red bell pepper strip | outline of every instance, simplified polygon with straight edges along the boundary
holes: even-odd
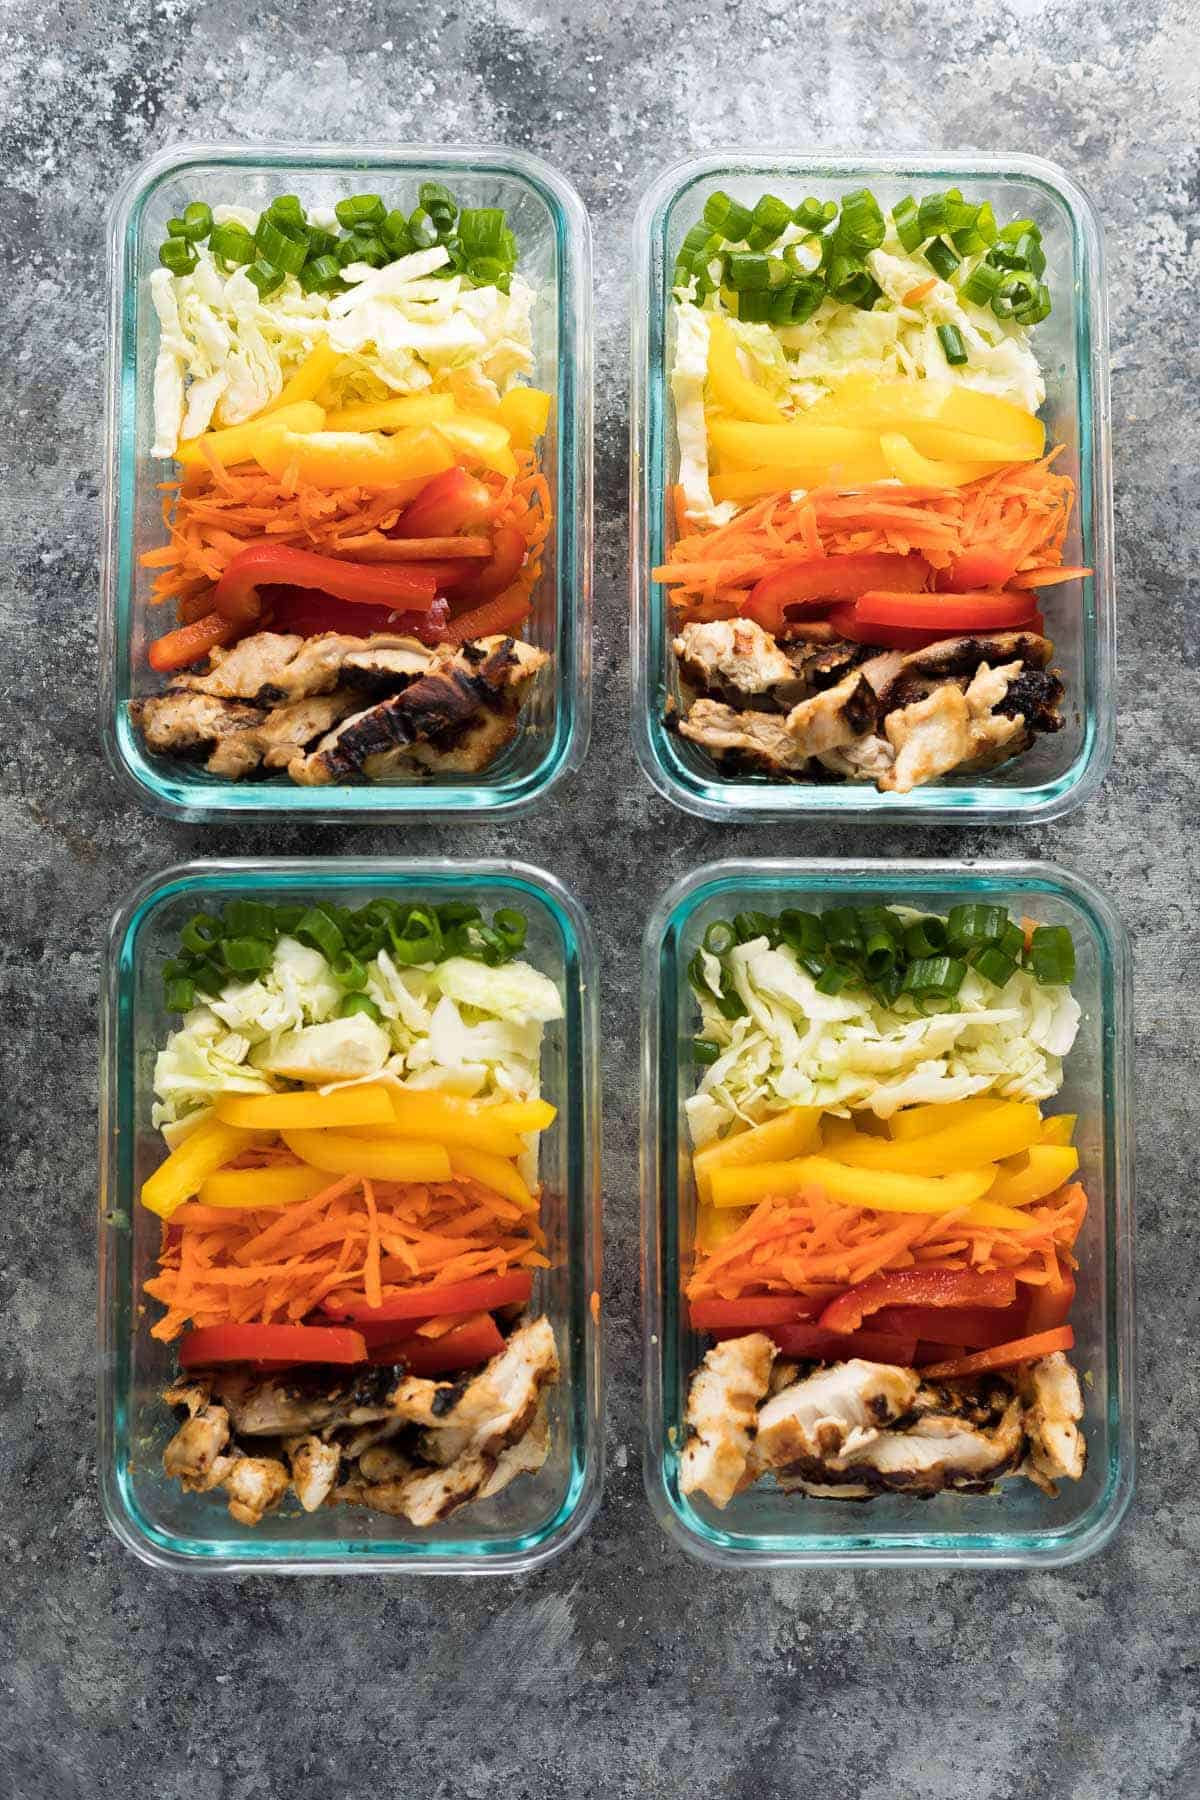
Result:
[[[914,1267],[874,1276],[850,1289],[827,1305],[817,1323],[826,1330],[853,1332],[860,1327],[864,1318],[886,1306],[956,1307],[973,1305],[999,1308],[1011,1305],[1015,1297],[1015,1279],[1010,1273],[999,1271],[991,1273],[930,1267]]]
[[[448,641],[460,644],[470,639],[515,632],[531,611],[530,597],[523,589],[513,588],[507,593],[486,601],[450,620],[447,630]]]
[[[368,1348],[367,1361],[373,1365],[404,1363],[412,1374],[426,1377],[479,1366],[504,1350],[504,1339],[490,1314],[485,1313],[458,1326],[437,1339],[418,1336],[396,1337]]]
[[[915,595],[899,590],[876,589],[864,593],[855,601],[855,620],[862,627],[892,626],[914,629],[937,630],[943,637],[966,631],[1015,628],[1029,624],[1037,609],[1032,594],[979,592],[936,595]]]
[[[501,524],[494,533],[492,557],[482,565],[464,563],[460,566],[451,590],[456,596],[469,601],[481,600],[504,592],[513,584],[525,561],[527,550],[526,538],[515,525]]]
[[[362,564],[263,541],[249,546],[232,557],[215,589],[213,599],[216,611],[236,625],[248,628],[261,616],[262,604],[257,590],[262,584],[277,583],[318,590],[349,602],[388,606],[396,610],[428,611],[437,591],[437,575],[422,564]]]
[[[831,600],[856,600],[863,592],[885,586],[904,592],[919,592],[926,586],[931,570],[924,557],[914,554],[903,556],[880,553],[811,557],[760,579],[751,590],[742,612],[771,632],[781,629],[789,606],[811,609]]]
[[[872,1328],[883,1333],[905,1336],[947,1347],[947,1351],[995,1347],[1025,1333],[1029,1328],[1029,1313],[1025,1302],[1019,1299],[1010,1307],[960,1306],[939,1307],[910,1305],[886,1306],[872,1316]]]
[[[761,1328],[776,1344],[781,1354],[805,1360],[842,1361],[855,1357],[904,1366],[912,1366],[917,1339],[868,1331],[850,1333],[830,1332],[809,1323],[798,1322],[771,1325]],[[747,1327],[722,1327],[710,1333],[718,1342],[747,1335]]]
[[[1037,1360],[1054,1352],[1071,1350],[1075,1340],[1072,1326],[1065,1325],[953,1360],[931,1365],[922,1371],[924,1377],[936,1379],[956,1379],[1009,1368],[1024,1362]]]
[[[693,1330],[704,1331],[735,1327],[748,1331],[804,1321],[811,1321],[827,1302],[821,1297],[796,1294],[779,1294],[744,1298],[735,1300],[705,1299],[692,1302],[688,1311]]]
[[[427,644],[444,642],[447,636],[448,602],[443,598],[436,599],[428,612],[395,612],[388,608],[349,603],[331,598],[316,591],[291,588],[268,589],[263,591],[264,607],[263,622],[276,631],[294,633],[307,637],[329,632],[365,637],[378,632],[413,636]]]
[[[502,1306],[528,1303],[532,1289],[532,1274],[519,1270],[503,1276],[484,1276],[457,1283],[413,1289],[388,1298],[377,1308],[370,1308],[361,1296],[342,1293],[330,1294],[322,1303],[323,1310],[332,1316],[370,1322],[385,1320],[423,1320],[437,1316],[478,1311],[489,1311]]]
[[[1036,589],[1086,577],[1093,574],[1093,570],[1088,566],[1062,566],[1014,573],[1005,584],[1010,588],[1027,589]]]
[[[1061,1271],[1059,1282],[1034,1288],[1028,1311],[1025,1329],[1032,1334],[1059,1327],[1066,1323],[1076,1292],[1075,1276],[1067,1271]]]
[[[937,641],[943,634],[937,631],[919,630],[901,627],[866,626],[858,622],[855,604],[851,603],[832,607],[826,615],[838,636],[844,639],[881,648],[889,648],[904,651],[921,649]]]
[[[938,590],[945,592],[967,593],[981,589],[1001,588],[1006,585],[1014,574],[1020,557],[1020,551],[1010,553],[996,550],[968,550],[953,560],[947,569],[939,571],[935,584]]]
[[[459,465],[432,477],[404,511],[395,529],[395,535],[406,538],[443,537],[478,528],[492,517],[496,502],[490,488]]]
[[[352,1364],[364,1362],[368,1350],[361,1334],[353,1329],[329,1329],[299,1325],[261,1324],[230,1324],[196,1329],[187,1333],[180,1342],[179,1361],[184,1369],[241,1361],[267,1361],[282,1364],[319,1363]]]
[[[227,643],[235,634],[235,626],[215,610],[196,621],[170,631],[150,645],[147,662],[159,673],[170,673],[189,666],[204,657],[212,648]]]

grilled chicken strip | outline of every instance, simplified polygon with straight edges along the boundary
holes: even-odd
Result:
[[[508,1445],[494,1445],[490,1452],[469,1447],[444,1466],[410,1468],[389,1479],[373,1480],[354,1475],[339,1491],[339,1497],[408,1520],[413,1526],[426,1527],[439,1522],[470,1500],[491,1497],[522,1473],[535,1471],[543,1465],[548,1449],[548,1429],[543,1409],[537,1407]]]
[[[557,1350],[549,1321],[543,1315],[513,1332],[502,1351],[456,1395],[453,1384],[435,1384],[446,1398],[430,1400],[418,1449],[425,1460],[445,1467],[468,1450],[489,1454],[524,1434],[535,1412],[543,1388],[558,1378],[559,1368]],[[414,1405],[416,1383],[410,1378],[392,1395],[392,1407],[399,1411]]]
[[[994,671],[984,662],[964,693],[954,682],[944,682],[925,698],[888,715],[884,728],[896,757],[893,769],[878,779],[880,790],[902,794],[954,770],[984,770],[1027,748],[1032,740],[1022,716],[1006,717],[992,710],[1004,699],[1009,683],[1022,668],[1018,662]]]
[[[749,618],[686,623],[673,643],[684,679],[705,693],[738,704],[767,700],[793,704],[805,695],[805,684],[790,659],[778,646],[771,634]]]
[[[229,1496],[228,1509],[237,1522],[256,1526],[266,1512],[278,1505],[288,1487],[288,1471],[277,1459],[246,1456],[232,1440],[227,1409],[212,1405],[208,1383],[180,1381],[163,1395],[169,1404],[186,1407],[189,1415],[163,1451],[164,1473],[179,1480],[186,1491],[205,1492],[221,1486]]]
[[[262,631],[245,638],[228,649],[215,648],[210,654],[210,669],[202,675],[182,675],[172,680],[167,691],[188,691],[225,699],[247,700],[264,707],[331,692],[340,685],[358,688],[384,678],[395,688],[422,675],[431,663],[432,651],[415,638],[400,634],[376,633],[366,637],[329,633],[307,638],[294,634]]]
[[[1083,1415],[1083,1401],[1078,1376],[1063,1352],[1055,1352],[1022,1370],[1018,1387],[1024,1407],[1024,1425],[1027,1441],[1027,1457],[1022,1472],[1053,1496],[1057,1491],[1056,1484],[1060,1479],[1080,1480],[1086,1466],[1086,1443],[1078,1424]]]
[[[757,1472],[803,1464],[803,1473],[810,1475],[809,1464],[829,1463],[843,1470],[853,1458],[854,1452],[876,1441],[884,1427],[907,1412],[916,1398],[920,1380],[912,1370],[855,1359],[821,1370],[782,1390],[760,1409],[754,1459]],[[819,1469],[810,1478],[821,1479]]]
[[[767,1392],[776,1351],[773,1341],[761,1332],[719,1343],[708,1351],[691,1387],[686,1416],[689,1438],[681,1458],[680,1486],[683,1493],[702,1492],[718,1507],[724,1508],[743,1482],[752,1445],[759,1403]]]
[[[284,1446],[290,1468],[291,1485],[305,1512],[315,1511],[326,1501],[336,1483],[343,1454],[337,1445],[325,1442],[318,1436],[310,1434],[305,1436],[286,1440]]]
[[[343,1426],[357,1426],[390,1419],[387,1391],[394,1383],[394,1371],[387,1366],[365,1370],[343,1378],[321,1374],[315,1377],[310,1373],[264,1377],[240,1367],[216,1372],[210,1379],[211,1391],[227,1412],[237,1435],[293,1437]]]
[[[308,745],[317,742],[361,702],[358,695],[347,692],[305,698],[269,709],[247,701],[218,698],[180,688],[133,703],[135,715],[151,752],[189,755],[209,751],[206,767],[212,773],[238,780],[262,767],[283,768]]]
[[[275,1458],[239,1455],[232,1462],[222,1484],[229,1496],[228,1509],[233,1519],[248,1526],[257,1526],[265,1514],[278,1506],[288,1489],[289,1477],[287,1467]]]

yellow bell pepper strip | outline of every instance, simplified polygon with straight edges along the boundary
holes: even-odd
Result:
[[[937,416],[940,424],[973,438],[994,440],[1005,445],[1016,445],[1019,453],[1008,460],[1036,460],[1045,453],[1045,426],[1041,420],[1023,408],[1003,398],[955,384],[948,388]]]
[[[960,1172],[937,1179],[851,1167],[824,1155],[809,1155],[792,1161],[715,1170],[712,1176],[712,1203],[718,1207],[751,1205],[764,1198],[818,1190],[835,1203],[881,1211],[939,1213],[956,1210],[980,1200],[995,1182],[996,1171],[993,1166]]]
[[[717,418],[707,422],[710,446],[723,458],[736,465],[746,467],[782,468],[797,465],[809,465],[827,468],[842,464],[852,458],[878,452],[878,434],[872,431],[837,425],[811,425],[806,420],[782,424],[764,424]]]
[[[709,338],[707,372],[707,396],[713,404],[740,419],[776,425],[783,423],[782,412],[761,387],[744,375],[738,362],[736,342],[726,320],[717,313],[709,316]]]
[[[297,1158],[314,1168],[338,1175],[355,1175],[387,1181],[446,1181],[451,1175],[450,1159],[444,1145],[377,1139],[373,1141],[361,1140],[348,1134],[322,1130],[285,1130],[281,1133],[284,1142]]]
[[[378,402],[354,404],[330,412],[326,419],[326,429],[333,431],[389,431],[420,425],[434,424],[452,417],[457,409],[451,394],[421,392]]]
[[[512,1128],[490,1118],[493,1108],[479,1105],[458,1096],[430,1090],[397,1090],[392,1093],[387,1135],[444,1143],[450,1150],[465,1144],[507,1159],[520,1155],[525,1147],[523,1139]]]
[[[1050,1145],[1041,1143],[1033,1145],[1020,1156],[1001,1166],[994,1186],[989,1192],[990,1198],[999,1203],[1015,1207],[1028,1206],[1053,1193],[1067,1182],[1079,1167],[1078,1151],[1071,1145]]]
[[[547,1129],[557,1117],[557,1109],[543,1098],[534,1100],[501,1102],[488,1107],[489,1116],[506,1127],[520,1133],[527,1133]]]
[[[499,420],[476,414],[461,412],[439,423],[437,428],[464,462],[475,462],[506,477],[515,477],[517,470],[508,429]]]
[[[230,1125],[209,1116],[175,1148],[144,1183],[141,1190],[141,1203],[164,1219],[169,1219],[176,1209],[197,1192],[207,1178],[258,1140],[259,1133]]]
[[[813,465],[764,468],[731,469],[710,477],[710,489],[715,501],[745,503],[784,491],[813,488],[822,485],[824,470],[820,464]],[[879,461],[880,474],[865,479],[886,479],[888,472],[881,455]]]
[[[717,1169],[748,1166],[760,1163],[785,1161],[817,1147],[821,1136],[821,1109],[796,1107],[759,1125],[704,1147],[693,1156],[693,1168],[698,1194],[702,1202],[710,1202],[712,1193],[712,1176]]]
[[[1006,1103],[997,1095],[981,1094],[958,1101],[941,1104],[933,1103],[906,1108],[894,1114],[889,1121],[890,1134],[894,1140],[909,1141],[972,1120],[981,1119]]]
[[[880,447],[891,474],[906,484],[948,488],[958,488],[1007,466],[1009,462],[963,461],[935,460],[922,455],[908,437],[899,433],[885,432],[880,435]]]
[[[281,411],[297,402],[312,401],[331,378],[343,360],[342,355],[331,347],[327,339],[319,339],[307,356],[285,383],[279,395],[257,417],[261,419],[272,415],[277,418]]]
[[[450,1149],[450,1163],[454,1174],[474,1179],[503,1197],[513,1201],[523,1212],[536,1213],[539,1204],[512,1162],[478,1149],[459,1144]]]
[[[829,1150],[838,1160],[861,1169],[927,1177],[940,1177],[976,1168],[1016,1154],[1039,1141],[1042,1124],[1038,1108],[1034,1104],[1010,1102],[987,1114],[905,1142],[861,1134]]]
[[[1016,463],[1036,461],[1039,453],[1007,440],[974,437],[955,427],[948,426],[939,419],[935,421],[917,420],[908,425],[904,434],[915,448],[926,457],[956,461],[993,462],[1003,467]]]
[[[228,1124],[265,1130],[335,1128],[389,1123],[394,1118],[388,1088],[378,1084],[363,1084],[326,1093],[308,1090],[259,1095],[222,1094],[215,1103],[215,1115]]]
[[[241,425],[210,431],[180,443],[176,453],[177,460],[185,467],[205,467],[210,453],[225,469],[244,462],[258,460],[258,449],[265,431],[287,429],[299,434],[320,431],[325,422],[325,411],[313,402],[297,403],[269,416],[261,415]]]
[[[390,489],[415,478],[428,478],[455,464],[455,453],[436,426],[413,426],[389,436],[373,433],[315,431],[302,434],[268,421],[261,427],[254,454],[256,462],[279,480],[293,467],[301,480],[327,490],[355,485],[373,492]]]
[[[1047,1145],[1068,1145],[1073,1142],[1078,1116],[1074,1114],[1059,1114],[1043,1120],[1041,1143]]]
[[[197,1193],[202,1204],[218,1208],[237,1209],[269,1209],[282,1208],[312,1197],[330,1184],[326,1171],[306,1166],[284,1166],[247,1169],[221,1168],[204,1180]]]
[[[552,404],[552,394],[541,390],[524,386],[513,386],[502,396],[499,406],[499,420],[509,431],[513,445],[518,449],[531,450],[547,430]]]
[[[980,440],[1002,447],[999,459],[1006,463],[1041,458],[1045,448],[1045,426],[1036,416],[1004,399],[958,385],[927,380],[875,382],[870,376],[852,376],[841,383],[832,395],[804,413],[804,421],[901,433],[924,449],[917,432],[920,425],[936,425],[962,439]],[[992,460],[992,452],[973,448],[954,453],[931,451],[927,454],[957,454],[964,460]]]

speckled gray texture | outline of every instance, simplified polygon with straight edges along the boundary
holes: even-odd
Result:
[[[134,1793],[179,1800],[304,1800],[308,1796],[719,1796],[726,1800],[1091,1800],[1200,1795],[1196,1467],[1196,1092],[1200,1074],[1196,979],[1200,389],[1194,296],[1200,274],[1199,15],[1194,0],[863,4],[833,12],[774,0],[674,7],[657,0],[354,8],[301,1],[266,11],[239,1],[8,3],[1,41],[4,257],[0,612],[7,652],[3,692],[4,1034],[10,1141],[0,1238],[0,1558],[0,1795],[75,1800]],[[99,1517],[92,1445],[95,1014],[98,940],[117,897],[148,873],[187,854],[381,851],[513,854],[549,865],[592,903],[604,955],[609,1479],[602,1510],[586,1540],[541,1575],[504,1582],[205,1580],[152,1575],[118,1548]],[[636,1231],[636,952],[645,893],[700,861],[726,853],[855,853],[1045,854],[1093,876],[1117,898],[1135,938],[1141,1108],[1142,1477],[1135,1511],[1106,1555],[1062,1574],[711,1574],[670,1549],[649,1516],[640,1484]],[[129,166],[173,139],[205,137],[509,142],[549,157],[578,184],[595,224],[598,308],[596,726],[590,763],[534,817],[494,830],[189,830],[149,819],[118,791],[100,756],[93,707],[104,291],[99,215]],[[627,737],[625,523],[628,232],[636,199],[664,161],[724,142],[863,149],[1018,148],[1054,156],[1091,189],[1109,232],[1121,638],[1117,769],[1096,801],[1052,830],[840,836],[832,829],[721,832],[671,811],[638,776]]]

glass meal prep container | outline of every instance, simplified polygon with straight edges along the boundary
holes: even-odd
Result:
[[[583,1532],[598,1502],[602,1477],[601,1346],[593,1296],[600,1283],[599,1097],[596,1054],[596,961],[590,930],[580,906],[553,877],[521,863],[347,860],[195,862],[145,881],[119,908],[110,929],[102,1027],[99,1333],[99,1459],[102,1502],[111,1529],[125,1545],[154,1566],[211,1571],[509,1573],[532,1568],[563,1550]],[[162,1450],[179,1422],[160,1397],[174,1370],[175,1350],[149,1336],[158,1303],[142,1300],[142,1283],[154,1271],[160,1221],[137,1201],[141,1184],[162,1159],[165,1147],[149,1121],[155,1054],[172,1025],[163,1003],[162,963],[176,948],[180,926],[196,912],[238,898],[310,902],[324,896],[356,907],[378,896],[439,901],[469,897],[487,909],[515,906],[528,917],[527,958],[556,982],[563,994],[565,1017],[545,1029],[541,1090],[559,1114],[541,1139],[542,1220],[551,1267],[537,1276],[532,1305],[548,1314],[562,1359],[559,1383],[546,1390],[551,1429],[550,1456],[540,1472],[424,1531],[366,1508],[339,1505],[304,1514],[293,1499],[252,1529],[231,1520],[221,1494],[188,1494],[162,1471]]]
[[[1043,821],[1060,815],[1095,791],[1111,762],[1114,730],[1113,676],[1114,594],[1106,301],[1101,227],[1090,202],[1075,182],[1047,160],[1016,155],[867,158],[728,152],[680,162],[662,174],[641,203],[635,226],[632,330],[631,515],[632,650],[635,740],[640,763],[654,786],[676,805],[707,818],[730,821],[825,815],[894,823],[899,818],[967,824],[988,820]],[[709,756],[668,727],[667,712],[681,693],[671,642],[666,590],[649,576],[668,546],[668,496],[679,465],[669,376],[675,351],[670,284],[682,239],[718,189],[750,206],[766,191],[794,205],[808,193],[835,199],[866,184],[886,211],[910,192],[918,200],[953,183],[972,201],[991,200],[998,218],[1033,216],[1042,229],[1053,312],[1037,327],[1034,344],[1046,383],[1047,443],[1066,446],[1056,467],[1074,479],[1078,496],[1062,560],[1093,567],[1093,577],[1047,589],[1047,628],[1066,687],[1062,731],[1036,737],[1032,749],[987,773],[949,777],[905,795],[878,793],[871,783],[791,784],[758,775],[723,773]]]
[[[111,762],[151,808],[197,821],[270,814],[301,820],[469,813],[484,816],[520,812],[584,757],[589,727],[592,518],[592,441],[590,233],[586,214],[571,184],[540,160],[517,151],[360,146],[249,146],[201,144],[172,148],[140,166],[119,190],[109,213],[110,338],[107,401],[105,519],[101,564],[101,720]],[[151,578],[138,558],[164,541],[159,483],[174,477],[174,463],[153,457],[153,372],[160,331],[148,285],[169,220],[192,201],[260,207],[282,190],[296,191],[306,205],[326,205],[365,189],[414,194],[423,180],[443,180],[465,205],[503,207],[520,243],[521,271],[535,288],[532,383],[556,397],[541,454],[553,493],[554,519],[525,635],[552,657],[523,708],[518,736],[494,762],[473,776],[447,774],[332,787],[297,787],[284,775],[232,782],[207,773],[200,765],[148,753],[129,717],[128,702],[159,689],[162,680],[146,664],[146,649],[161,623],[148,600]]]
[[[705,1561],[733,1567],[780,1564],[920,1564],[1056,1566],[1093,1554],[1112,1537],[1133,1495],[1135,1457],[1132,1156],[1129,957],[1124,927],[1105,898],[1079,877],[1041,863],[754,861],[710,863],[677,883],[661,898],[647,927],[644,949],[642,1219],[646,1405],[645,1479],[652,1508],[668,1535]],[[988,900],[1072,930],[1078,962],[1072,989],[1083,1008],[1077,1041],[1065,1061],[1065,1083],[1053,1107],[1079,1114],[1076,1142],[1090,1209],[1076,1247],[1078,1288],[1071,1316],[1077,1343],[1070,1355],[1082,1378],[1088,1458],[1083,1480],[1063,1483],[1054,1501],[1025,1480],[1005,1482],[998,1497],[945,1492],[927,1500],[890,1492],[863,1503],[793,1496],[761,1480],[720,1511],[705,1498],[680,1493],[679,1464],[689,1383],[709,1340],[689,1327],[682,1285],[691,1265],[696,1204],[683,1103],[693,1088],[691,1045],[697,1013],[685,970],[710,921],[742,910],[897,902],[937,912],[973,900]]]

